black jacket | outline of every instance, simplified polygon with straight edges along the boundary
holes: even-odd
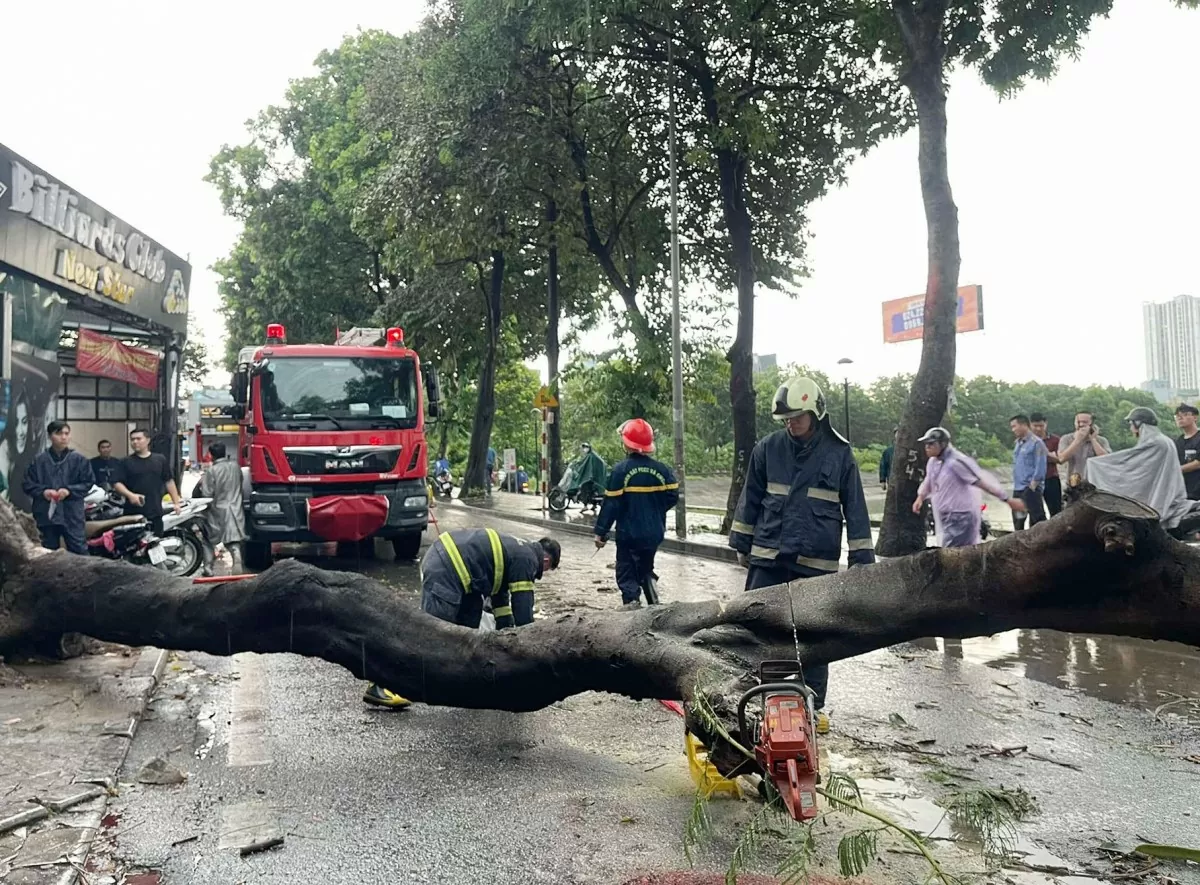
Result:
[[[493,614],[498,628],[521,626],[533,622],[534,582],[543,575],[543,551],[540,543],[520,539],[488,529],[464,529],[443,532],[424,557],[421,568],[423,584],[431,581],[460,588],[464,594],[477,593],[491,597]]]
[[[94,483],[91,467],[87,457],[69,448],[61,457],[56,457],[51,450],[42,451],[27,468],[22,487],[24,492],[31,500],[34,519],[38,526],[57,525],[84,525],[84,500]],[[69,497],[57,503],[51,516],[51,502],[45,499],[44,492],[49,489],[55,490],[64,488],[69,492]]]
[[[604,502],[594,528],[597,537],[606,538],[615,521],[617,526],[616,539],[618,544],[644,548],[657,548],[664,538],[666,512],[677,504],[679,483],[670,468],[647,455],[634,454],[616,464],[609,476]]]
[[[803,577],[838,571],[844,518],[850,566],[874,563],[870,522],[858,468],[849,444],[829,427],[827,419],[822,421],[816,434],[806,442],[795,440],[785,428],[769,435],[755,445],[729,540],[730,546],[749,557],[752,564],[771,566],[786,564]]]

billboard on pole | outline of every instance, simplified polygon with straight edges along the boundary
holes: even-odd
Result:
[[[883,302],[883,337],[885,343],[891,343],[922,339],[924,329],[923,317],[925,302],[925,294]],[[982,285],[969,285],[960,287],[957,293],[956,328],[959,333],[984,329],[982,295]]]

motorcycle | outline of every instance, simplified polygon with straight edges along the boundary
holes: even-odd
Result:
[[[439,472],[435,475],[433,486],[435,494],[448,499],[452,497],[453,487],[453,478],[449,471],[444,470]]]
[[[193,498],[182,501],[179,515],[170,510],[163,515],[163,533],[161,544],[166,555],[165,560],[158,566],[176,577],[190,577],[215,560],[215,551],[208,537],[205,521],[202,516],[211,502],[212,498]]]
[[[159,540],[153,533],[144,517],[136,515],[124,515],[121,496],[108,492],[98,486],[94,486],[85,498],[85,533],[89,554],[113,560],[122,560],[138,565],[150,564],[157,566],[166,561],[167,555]]]
[[[580,457],[570,462],[558,484],[550,490],[548,497],[548,506],[556,512],[564,512],[571,503],[580,503],[585,511],[598,508],[603,501],[608,475],[608,470],[604,460],[585,444]]]

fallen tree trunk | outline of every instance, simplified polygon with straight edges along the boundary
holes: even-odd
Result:
[[[630,612],[564,614],[518,630],[481,634],[429,618],[385,585],[355,574],[329,572],[292,561],[280,563],[252,581],[197,586],[149,568],[38,550],[21,532],[7,503],[0,502],[0,655],[37,646],[74,631],[103,640],[217,654],[291,652],[327,660],[427,704],[532,711],[589,689],[632,697],[693,700],[699,690],[732,732],[737,698],[762,660],[800,658],[807,663],[829,662],[927,635],[962,638],[1026,627],[1172,640],[1200,646],[1200,553],[1166,536],[1147,507],[1112,494],[1094,493],[1049,522],[975,548],[938,549],[797,584],[737,595],[733,600],[676,604]],[[691,723],[699,735],[713,736],[693,711]]]

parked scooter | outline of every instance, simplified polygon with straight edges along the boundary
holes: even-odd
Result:
[[[451,498],[454,486],[452,474],[447,470],[443,470],[436,473],[433,483],[434,491],[436,495],[447,499]]]
[[[183,500],[179,515],[170,510],[163,515],[163,535],[160,541],[167,557],[160,567],[177,577],[190,577],[213,562],[215,558],[215,551],[207,533],[207,527],[202,516],[211,502],[212,498],[194,498]]]
[[[583,443],[580,447],[580,455],[568,465],[557,485],[549,491],[548,503],[550,508],[556,512],[564,512],[571,502],[581,504],[584,512],[597,509],[603,501],[608,475],[608,469],[603,459],[593,451],[589,443]]]
[[[94,485],[85,498],[85,535],[90,555],[142,565],[161,565],[168,558],[159,540],[153,533],[144,517],[136,515],[124,515],[121,497]]]

